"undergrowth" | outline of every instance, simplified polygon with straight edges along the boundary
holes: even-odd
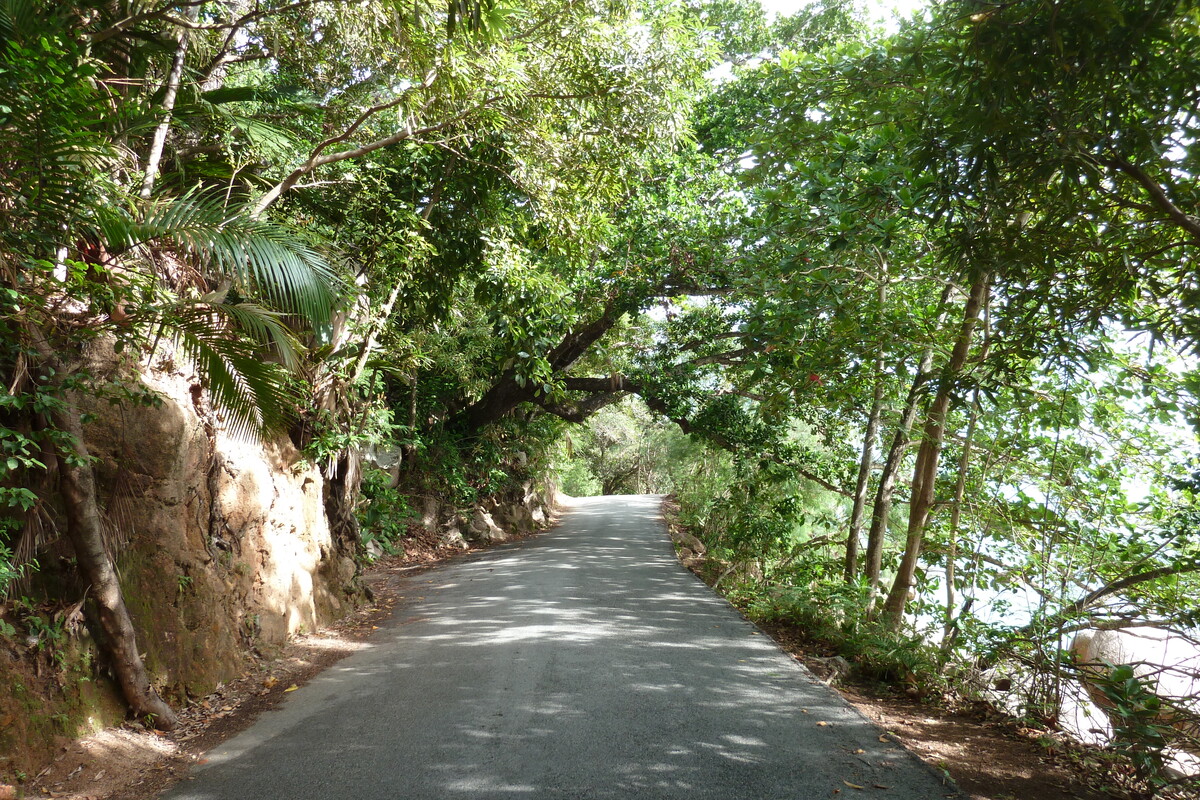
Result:
[[[404,553],[403,540],[409,535],[409,524],[417,515],[408,499],[399,488],[392,486],[391,475],[381,470],[366,468],[363,472],[359,507],[356,511],[361,528],[361,536],[364,547],[374,541],[386,555],[397,555]]]
[[[888,629],[880,622],[867,619],[862,610],[866,604],[865,589],[861,586],[829,583],[802,587],[765,587],[761,585],[741,584],[727,593],[727,598],[756,622],[790,624],[814,643],[846,658],[855,677],[903,689],[910,694],[939,696],[947,689],[939,652],[917,636]]]

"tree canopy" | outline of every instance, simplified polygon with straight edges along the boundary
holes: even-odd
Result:
[[[201,373],[212,401],[243,431],[290,436],[337,486],[329,513],[343,545],[355,549],[378,483],[359,485],[361,452],[381,443],[403,452],[402,491],[437,491],[462,507],[558,468],[576,488],[673,490],[724,570],[762,597],[837,598],[851,610],[842,627],[932,643],[938,662],[1015,657],[1057,675],[1071,632],[1155,624],[1191,637],[1197,616],[1196,475],[1198,292],[1191,250],[1200,243],[1198,126],[1200,7],[1187,0],[947,0],[882,31],[849,1],[821,0],[775,20],[752,0],[382,2],[157,3],[0,0],[0,373],[0,503],[0,593],[25,570],[24,525],[56,483],[75,521],[72,543],[97,587],[116,585],[97,535],[81,395],[103,393],[122,403],[154,400],[88,368],[83,345],[105,346],[138,362],[167,340]],[[135,710],[169,723],[170,710],[150,696],[131,645],[125,689]],[[103,601],[114,642],[132,635],[116,589]]]

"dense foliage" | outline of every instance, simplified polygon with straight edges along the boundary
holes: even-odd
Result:
[[[1020,708],[1048,724],[1062,710],[1064,678],[1087,674],[1067,653],[1076,632],[1152,626],[1190,637],[1197,617],[1197,372],[1197,161],[1200,7],[1186,0],[948,0],[887,32],[873,28],[848,1],[825,0],[774,22],[752,1],[509,2],[92,3],[69,0],[0,0],[0,494],[0,598],[31,570],[47,535],[44,505],[62,498],[81,566],[94,586],[117,585],[103,550],[81,399],[97,395],[118,404],[156,402],[130,375],[166,346],[193,365],[229,425],[292,438],[328,475],[330,520],[342,545],[399,547],[417,494],[435,494],[461,508],[556,473],[571,492],[673,491],[708,546],[716,577],[768,613],[823,625],[882,676],[942,675],[948,664],[1023,662],[1030,677]],[[1170,712],[1113,724],[1151,787],[1169,784],[1163,753],[1188,734],[1189,699],[1173,698]],[[1091,675],[1116,709],[1148,691],[1145,673]],[[147,700],[133,645],[126,691],[135,710],[168,721],[169,709]],[[366,451],[400,454],[399,486],[359,469]],[[111,638],[132,634],[113,590]]]

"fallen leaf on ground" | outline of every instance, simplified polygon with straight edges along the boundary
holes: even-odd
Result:
[[[15,800],[16,796],[16,787],[8,784],[0,784],[0,800]]]
[[[859,790],[865,790],[865,786],[858,785],[845,780],[842,782],[847,786]]]
[[[823,727],[828,726],[829,723],[825,721],[820,721],[816,723],[817,725]]]
[[[297,684],[293,684],[284,690],[285,694],[287,692],[291,692],[296,690],[299,688]]]

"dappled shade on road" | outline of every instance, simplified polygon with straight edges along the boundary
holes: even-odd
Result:
[[[659,497],[639,496],[580,500],[555,531],[411,578],[405,605],[369,648],[348,658],[294,695],[288,704],[209,757],[209,763],[169,796],[173,800],[215,800],[219,798],[551,798],[827,798],[851,784],[914,800],[956,795],[928,770],[813,678],[676,562],[657,514]]]

